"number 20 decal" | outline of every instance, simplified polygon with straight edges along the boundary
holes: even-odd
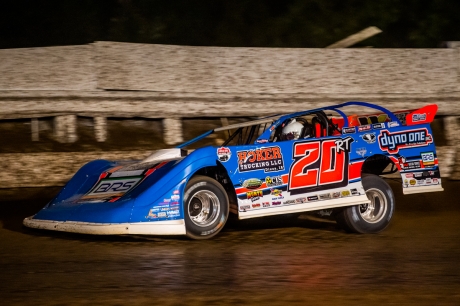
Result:
[[[325,189],[338,188],[348,185],[348,174],[349,154],[353,138],[348,137],[346,138],[340,138],[328,139],[320,141],[300,142],[294,144],[293,151],[293,159],[295,160],[291,166],[289,174],[289,191],[293,194],[303,193]]]

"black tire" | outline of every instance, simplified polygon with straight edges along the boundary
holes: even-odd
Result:
[[[186,229],[186,234],[189,238],[196,239],[207,239],[217,235],[224,226],[228,218],[229,210],[228,197],[223,187],[215,180],[209,177],[203,176],[194,176],[188,183],[184,195],[184,217]]]
[[[392,217],[395,207],[394,195],[391,188],[383,179],[376,175],[369,174],[365,174],[362,179],[362,183],[367,196],[372,203],[346,207],[340,211],[336,216],[336,220],[339,225],[348,232],[361,233],[377,233],[385,229],[388,225]]]

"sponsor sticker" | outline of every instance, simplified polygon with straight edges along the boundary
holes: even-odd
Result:
[[[420,146],[425,146],[432,142],[432,138],[425,127],[424,129],[418,129],[392,133],[386,130],[381,131],[378,137],[380,147],[383,151],[387,151],[388,153],[393,154],[398,153],[400,149],[402,149]]]
[[[90,192],[81,197],[79,201],[104,202],[110,200],[117,199],[122,196],[126,193],[134,188],[143,178],[142,176],[138,176],[134,177],[126,177],[106,178],[101,180],[92,188]]]
[[[276,205],[274,206],[278,205],[281,205],[281,201],[274,201],[273,200],[272,205]]]
[[[270,203],[268,202],[263,202],[262,205],[264,207],[270,207]]]
[[[372,127],[369,123],[368,125],[363,125],[358,127],[358,132],[368,131],[372,129]]]
[[[223,162],[227,162],[230,159],[231,155],[231,150],[227,147],[221,147],[217,149],[217,154],[219,161]]]
[[[271,147],[265,147],[252,150],[245,150],[237,152],[238,158],[238,168],[239,172],[243,172],[260,170],[264,170],[264,172],[274,172],[284,170],[284,163],[282,154],[280,146],[273,146]]]
[[[348,128],[343,128],[342,130],[342,134],[349,134],[356,133],[356,128],[354,127],[346,127]]]
[[[332,195],[333,198],[339,198],[340,196],[340,192],[333,192]]]
[[[393,122],[388,122],[388,127],[395,127],[399,126],[399,123],[397,122],[391,121]]]
[[[252,207],[249,205],[244,205],[240,206],[240,209],[246,211],[244,210],[248,210]]]
[[[167,212],[167,215],[171,217],[174,217],[179,215],[180,213],[180,211],[178,210],[171,210]]]
[[[263,191],[259,190],[254,190],[256,191],[250,191],[246,193],[247,197],[247,199],[249,199],[253,202],[259,199],[263,196]]]
[[[307,200],[310,201],[317,201],[318,200],[318,196],[316,194],[315,196],[311,196],[307,197]]]
[[[412,173],[406,173],[405,176],[407,178],[413,178],[414,176],[414,174]]]
[[[242,187],[249,189],[255,189],[259,188],[262,184],[262,181],[260,179],[254,178],[250,178],[252,179],[248,179],[243,182]]]
[[[424,166],[434,165],[435,161],[434,152],[422,152],[421,154],[422,162]]]
[[[403,156],[399,156],[398,158],[398,162],[402,170],[420,169],[420,161],[413,161],[407,162],[405,157]]]
[[[417,181],[415,179],[411,179],[409,182],[409,183],[411,186],[415,186]]]
[[[367,149],[364,147],[360,148],[358,148],[356,149],[356,153],[362,157],[363,159],[366,153],[367,153]]]
[[[261,204],[259,203],[253,203],[252,206],[252,208],[260,208],[261,206]]]
[[[371,144],[376,142],[376,137],[375,133],[366,133],[360,136],[366,143]]]
[[[295,203],[298,204],[306,203],[307,202],[307,198],[303,197],[295,199]]]
[[[273,187],[283,185],[283,180],[281,176],[267,176],[265,179],[265,180],[267,187]]]
[[[319,195],[319,199],[324,200],[332,199],[331,198],[331,194],[329,193],[324,193],[326,194],[321,194]]]
[[[413,114],[412,116],[412,120],[413,122],[424,121],[426,120],[426,113],[422,113],[424,114]]]
[[[148,219],[154,219],[158,218],[157,213],[152,209],[151,209],[146,217]]]
[[[385,128],[385,123],[374,123],[376,124],[372,124],[373,129],[381,129]]]
[[[297,200],[287,200],[282,203],[284,204],[296,204],[297,202]]]
[[[271,188],[270,190],[270,194],[274,196],[281,196],[282,194],[282,190],[276,189]]]
[[[348,190],[344,190],[342,191],[341,192],[341,197],[345,197],[350,196],[350,191]]]
[[[359,195],[359,193],[356,188],[351,188],[353,189],[350,189],[352,195]]]

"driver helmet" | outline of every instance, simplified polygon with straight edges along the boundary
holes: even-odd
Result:
[[[300,122],[296,121],[296,119],[292,119],[287,125],[283,127],[281,135],[281,139],[284,140],[296,140],[300,138],[303,133],[304,127],[304,125]]]

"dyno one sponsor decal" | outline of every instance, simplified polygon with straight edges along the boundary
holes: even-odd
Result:
[[[399,152],[399,150],[414,147],[425,146],[433,142],[432,137],[426,128],[421,129],[417,129],[391,133],[387,130],[382,130],[378,138],[379,145],[382,151],[386,151],[391,154],[395,154]]]

